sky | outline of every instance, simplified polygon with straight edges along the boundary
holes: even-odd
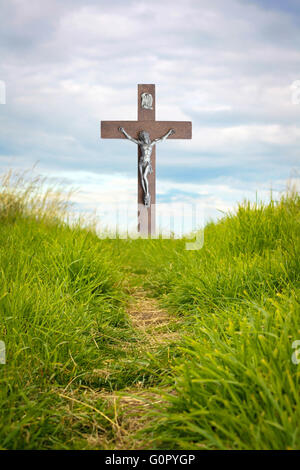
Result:
[[[300,2],[296,0],[163,0],[111,0],[0,0],[1,21],[0,38],[0,84],[6,88],[6,96],[0,105],[0,172],[31,169],[36,164],[34,172],[49,176],[49,181],[62,181],[66,187],[77,187],[73,200],[77,211],[103,213],[104,209],[120,201],[135,204],[137,196],[137,159],[134,144],[123,140],[100,140],[100,120],[136,120],[137,83],[156,83],[156,118],[160,120],[190,120],[193,124],[193,140],[174,140],[161,144],[157,150],[157,202],[163,206],[182,203],[201,205],[206,218],[217,218],[246,198],[251,200],[268,198],[271,188],[274,195],[282,194],[289,179],[299,180],[300,128]]]

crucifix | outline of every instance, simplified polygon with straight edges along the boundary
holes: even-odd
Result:
[[[122,139],[127,138],[138,146],[138,232],[144,235],[155,235],[155,229],[156,175],[156,164],[155,145],[167,139],[191,139],[192,135],[192,123],[188,121],[155,121],[155,85],[151,84],[138,84],[138,121],[101,121],[101,137],[104,138]]]

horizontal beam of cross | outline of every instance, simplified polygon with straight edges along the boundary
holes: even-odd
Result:
[[[188,121],[148,121],[101,121],[101,138],[119,139],[126,138],[118,129],[122,127],[134,138],[138,137],[138,133],[143,130],[149,132],[151,140],[162,137],[165,134],[171,129],[175,129],[175,133],[167,138],[169,139],[192,139],[192,123]]]

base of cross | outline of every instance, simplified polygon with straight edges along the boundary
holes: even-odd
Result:
[[[152,204],[148,207],[144,204],[138,203],[138,223],[137,230],[141,235],[146,236],[156,236],[156,204]]]
[[[155,121],[155,84],[139,84],[137,96],[138,100],[138,121],[101,121],[101,138],[126,139],[125,135],[121,133],[119,129],[123,128],[137,143],[139,134],[142,130],[148,132],[151,140],[159,139],[171,129],[175,131],[168,139],[192,139],[192,123],[188,121]],[[140,172],[138,170],[138,232],[145,236],[154,236],[156,232],[156,216],[155,212],[156,196],[156,151],[155,144],[152,148],[151,158],[152,174],[148,173],[148,192],[149,196],[145,198],[145,196],[142,185]],[[138,168],[142,155],[140,146],[138,146]]]

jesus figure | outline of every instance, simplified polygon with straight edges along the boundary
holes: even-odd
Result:
[[[125,137],[134,143],[138,145],[141,151],[141,156],[139,162],[139,170],[141,181],[142,186],[144,194],[144,203],[146,207],[150,207],[151,200],[149,191],[148,174],[153,173],[151,162],[152,149],[155,144],[162,141],[166,140],[169,136],[175,133],[174,129],[170,129],[165,135],[152,141],[150,139],[149,133],[145,131],[141,131],[139,134],[139,138],[135,139],[126,132],[123,127],[119,127],[119,131],[123,133]]]

